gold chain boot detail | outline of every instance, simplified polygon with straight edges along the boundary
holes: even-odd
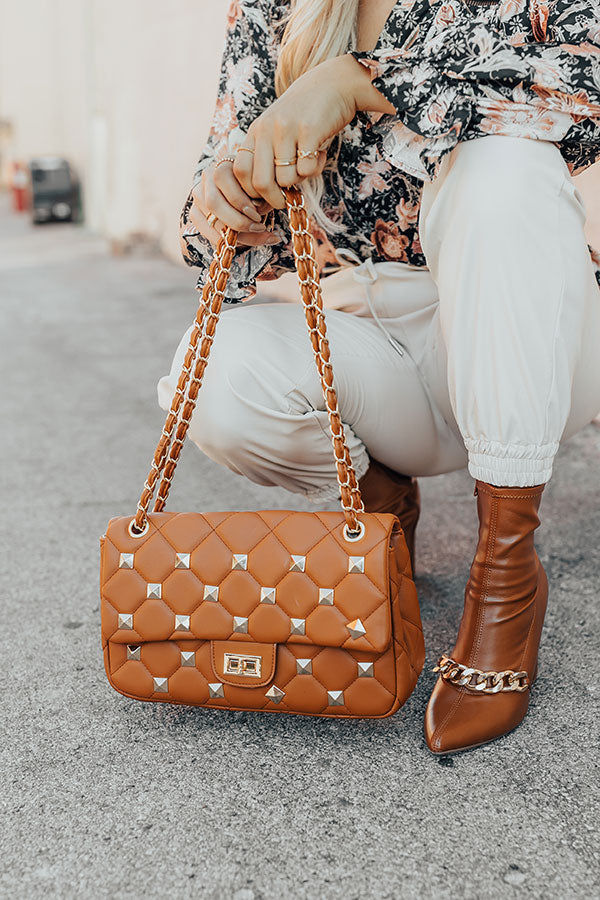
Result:
[[[390,513],[396,515],[400,521],[410,555],[413,575],[415,570],[415,534],[420,512],[420,493],[417,479],[395,472],[383,464],[371,459],[368,470],[359,482],[361,494],[366,511],[372,513]]]
[[[534,548],[534,532],[539,524],[538,512],[544,485],[525,488],[504,488],[477,481],[475,489],[479,519],[479,540],[466,588],[464,610],[456,643],[452,652],[441,657],[435,669],[440,675],[428,703],[425,719],[425,737],[429,749],[435,754],[447,754],[476,747],[500,737],[515,728],[527,714],[531,686],[537,674],[538,650],[548,597],[547,577]]]

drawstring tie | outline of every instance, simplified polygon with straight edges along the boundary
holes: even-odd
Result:
[[[371,286],[378,280],[378,273],[372,259],[363,260],[350,248],[339,248],[335,250],[335,257],[342,267],[353,267],[352,276],[356,282],[364,285],[367,303],[373,319],[392,347],[400,356],[404,356],[404,348],[398,341],[386,328],[379,317],[375,309],[371,292]]]

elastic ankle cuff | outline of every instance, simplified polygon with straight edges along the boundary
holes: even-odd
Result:
[[[499,443],[479,440],[465,439],[465,443],[468,453],[468,469],[473,478],[495,486],[506,487],[531,487],[549,482],[552,474],[554,457],[558,449],[558,443],[539,445],[503,445]]]

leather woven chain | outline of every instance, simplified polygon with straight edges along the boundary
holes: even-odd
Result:
[[[136,515],[130,524],[130,533],[137,536],[145,533],[148,527],[148,509],[160,478],[153,510],[160,513],[165,507],[174,474],[190,423],[214,339],[239,234],[230,228],[223,228],[211,263],[175,392],[137,507]],[[341,502],[348,532],[353,535],[362,530],[358,514],[365,511],[339,412],[322,303],[322,297],[313,239],[308,226],[308,217],[302,192],[296,187],[282,189],[285,196],[292,236],[292,243],[309,334],[314,353],[328,416]]]
[[[512,670],[506,670],[501,672],[483,671],[465,666],[446,656],[442,655],[432,671],[440,673],[443,679],[473,692],[491,694],[501,692],[525,692],[529,687],[529,680],[527,672],[523,671],[516,672]]]

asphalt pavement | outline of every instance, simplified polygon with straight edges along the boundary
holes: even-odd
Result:
[[[416,691],[400,713],[388,720],[347,722],[246,713],[229,713],[138,703],[114,694],[104,676],[100,644],[97,543],[109,517],[133,512],[162,423],[154,390],[195,310],[194,272],[145,254],[112,258],[104,241],[73,225],[35,226],[8,211],[4,198],[0,210],[1,413],[3,426],[0,597],[0,657],[2,661],[0,895],[4,898],[285,898],[396,898],[490,900],[520,898],[584,898],[599,896],[599,744],[600,429],[592,424],[561,449],[554,477],[544,495],[538,547],[551,581],[551,597],[541,650],[541,669],[526,722],[506,739],[463,755],[435,758],[426,751],[421,726],[438,653],[453,646],[476,529],[472,480],[465,471],[422,481],[423,513],[418,533],[419,588],[428,659]],[[170,509],[300,508],[296,500],[280,490],[259,488],[221,469],[188,445],[174,485]]]

